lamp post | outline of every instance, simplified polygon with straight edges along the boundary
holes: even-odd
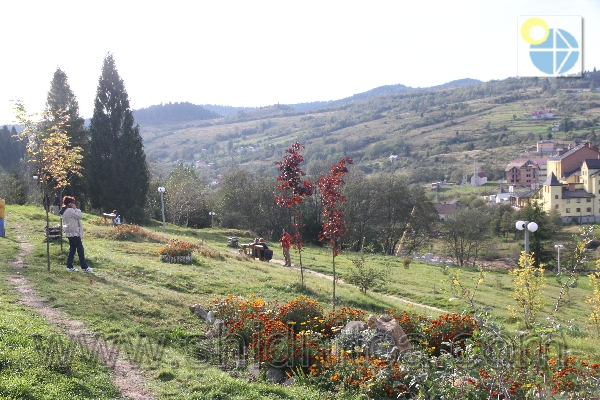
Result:
[[[516,228],[519,230],[524,230],[525,238],[525,253],[529,255],[529,232],[535,232],[538,228],[538,227],[537,223],[533,222],[525,221],[517,221],[516,224]]]
[[[38,181],[39,177],[36,175],[32,177],[36,183],[36,206],[38,206],[38,194],[39,186]]]
[[[560,244],[558,244],[554,246],[557,250],[558,251],[557,266],[557,273],[560,274],[560,249],[564,246]]]
[[[211,211],[212,212],[209,212],[210,217],[211,215],[211,230],[213,227],[213,223],[214,215],[216,215],[216,213]]]
[[[166,232],[165,214],[164,207],[164,193],[166,189],[163,187],[158,187],[158,192],[160,193],[161,199],[162,218],[163,222],[163,232],[167,233]]]

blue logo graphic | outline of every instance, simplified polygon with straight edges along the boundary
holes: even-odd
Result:
[[[526,42],[530,44],[529,55],[534,66],[540,71],[546,74],[553,75],[559,75],[567,73],[577,62],[579,58],[581,50],[577,41],[573,35],[563,29],[553,28],[549,28],[546,22],[539,18],[530,18],[521,25],[521,35]]]

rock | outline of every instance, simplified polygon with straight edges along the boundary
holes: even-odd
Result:
[[[294,377],[292,377],[288,379],[283,383],[283,386],[288,387],[288,386],[292,386],[296,384],[296,381]]]
[[[254,363],[250,365],[249,364],[248,370],[249,374],[255,379],[259,379],[258,378],[260,374],[260,364],[258,363]]]
[[[210,311],[208,311],[206,318],[207,321],[212,324],[215,322],[215,318],[214,313],[211,309]]]
[[[286,375],[282,369],[272,367],[268,367],[267,373],[266,377],[269,382],[277,384],[279,383],[283,383],[286,379]]]
[[[367,324],[361,321],[349,321],[341,330],[341,332],[345,333],[356,332],[354,331],[359,331],[359,332],[364,330],[367,328]]]
[[[412,347],[408,340],[407,336],[404,332],[402,328],[394,318],[387,316],[382,316],[378,319],[371,314],[368,319],[367,326],[372,329],[376,329],[380,333],[390,335],[393,339],[396,348],[401,353],[412,350]]]
[[[225,330],[225,326],[223,321],[219,319],[215,319],[212,328],[206,333],[206,337],[209,338],[214,338],[219,337],[224,334]]]
[[[195,314],[201,318],[206,320],[207,318],[207,313],[206,309],[202,306],[198,304],[196,304],[189,307],[190,311],[191,312]]]

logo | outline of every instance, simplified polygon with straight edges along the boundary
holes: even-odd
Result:
[[[543,16],[539,17],[529,16],[520,16],[518,20],[518,75],[524,77],[582,77],[582,16]]]

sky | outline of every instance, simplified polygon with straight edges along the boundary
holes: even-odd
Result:
[[[129,97],[132,110],[170,102],[254,107],[340,99],[384,85],[402,84],[413,87],[428,87],[459,79],[499,80],[518,75],[517,66],[518,18],[522,16],[579,15],[583,17],[583,70],[600,69],[600,1],[596,0],[343,0],[273,0],[176,0],[162,1],[104,0],[100,2],[19,0],[3,2],[0,83],[0,125],[15,122],[10,100],[22,100],[29,112],[42,112],[54,72],[58,67],[66,73],[71,88],[78,100],[81,116],[90,119],[104,57],[111,52]]]

